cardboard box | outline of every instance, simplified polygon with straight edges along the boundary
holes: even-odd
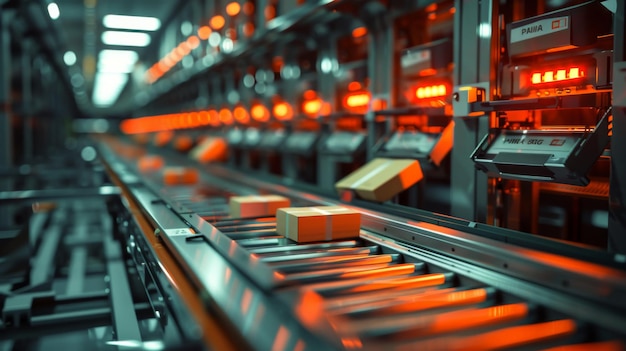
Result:
[[[276,214],[277,224],[277,233],[298,242],[305,242],[326,241],[338,239],[355,238],[359,236],[360,230],[361,215],[360,212],[340,206],[321,206],[317,207],[305,207],[279,208]]]
[[[164,161],[161,156],[155,155],[146,155],[139,158],[138,163],[138,167],[139,171],[144,173],[157,171],[161,169],[164,165]]]
[[[290,200],[285,197],[277,195],[252,195],[250,196],[236,196],[230,197],[229,202],[230,215],[235,218],[269,216],[274,216],[278,208],[290,206]]]
[[[202,163],[225,161],[227,154],[227,143],[223,138],[209,137],[203,140],[195,147],[190,151],[190,157]]]
[[[360,198],[373,201],[382,202],[390,200],[392,197],[414,185],[423,178],[423,174],[419,162],[413,159],[400,159],[376,158],[342,179],[335,184],[336,190],[340,193],[351,190],[355,192]]]
[[[173,185],[194,184],[198,182],[199,178],[199,174],[197,170],[192,168],[184,167],[168,167],[164,169],[163,178],[164,184],[169,185]]]

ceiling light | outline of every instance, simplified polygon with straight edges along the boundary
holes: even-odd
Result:
[[[48,4],[47,8],[50,18],[54,20],[58,19],[60,15],[60,11],[58,5],[54,2],[52,2]]]
[[[151,39],[149,34],[144,33],[132,32],[112,31],[106,31],[102,33],[101,39],[103,43],[107,45],[133,46],[140,47],[144,47],[150,44]]]
[[[119,29],[135,30],[150,31],[154,31],[160,28],[161,24],[160,19],[153,17],[134,16],[122,15],[114,15],[110,14],[103,17],[103,25],[108,28]]]
[[[98,72],[121,73],[128,73],[133,72],[134,66],[138,59],[138,54],[136,51],[128,50],[112,50],[109,49],[100,51],[98,58]]]
[[[129,77],[128,74],[122,73],[112,73],[98,72],[95,76],[94,87],[92,99],[95,106],[102,107],[107,107],[113,105],[117,99],[128,81]]]
[[[77,60],[76,54],[72,51],[68,51],[64,53],[63,59],[64,61],[67,66],[70,66],[75,64]]]

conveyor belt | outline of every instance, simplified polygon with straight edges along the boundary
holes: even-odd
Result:
[[[259,349],[287,350],[340,349],[497,349],[520,348],[540,349],[585,343],[595,343],[608,349],[624,349],[626,318],[608,302],[604,306],[600,301],[558,291],[533,280],[511,277],[467,262],[461,255],[443,255],[419,244],[409,246],[364,228],[359,239],[318,243],[298,244],[277,234],[275,217],[229,218],[226,202],[236,186],[225,191],[216,179],[197,186],[162,188],[153,177],[132,192],[147,214],[162,231],[161,237],[201,289],[220,306],[250,344]],[[622,272],[607,269],[597,273],[616,277],[618,286],[606,295],[621,294],[626,275]],[[293,206],[319,204],[314,197],[292,197]],[[250,190],[241,186],[240,194]]]

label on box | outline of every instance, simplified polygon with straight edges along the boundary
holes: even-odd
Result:
[[[175,229],[166,229],[164,230],[166,235],[171,236],[183,236],[194,235],[195,233],[189,228],[177,228]]]
[[[551,34],[568,29],[569,27],[569,16],[562,17],[558,17],[539,20],[519,27],[511,29],[510,38],[510,42],[514,43]]]

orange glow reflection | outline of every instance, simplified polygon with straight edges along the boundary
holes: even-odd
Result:
[[[293,110],[290,104],[286,102],[279,102],[274,105],[273,110],[273,111],[275,118],[281,121],[291,120],[293,116]]]
[[[199,39],[204,40],[208,40],[209,37],[212,32],[211,28],[208,26],[203,26],[198,29],[198,35]]]
[[[446,283],[446,278],[444,274],[438,273],[433,274],[428,274],[402,279],[383,281],[372,283],[356,287],[351,291],[358,292],[363,292],[387,289],[399,289],[403,290],[440,285]]]
[[[269,112],[267,108],[263,105],[261,104],[254,104],[251,109],[251,113],[250,113],[253,119],[256,120],[260,122],[265,122],[269,120]]]
[[[230,17],[235,16],[240,13],[241,8],[240,4],[237,2],[230,2],[226,7],[226,12]]]
[[[467,329],[470,328],[495,324],[518,319],[525,317],[528,313],[528,308],[526,304],[522,303],[503,305],[479,309],[473,309],[440,314],[434,317],[431,325],[426,330],[427,333],[441,333]]]
[[[227,108],[222,108],[219,112],[219,118],[220,122],[224,124],[229,125],[233,123],[233,117],[231,111]]]
[[[364,27],[358,27],[354,29],[353,28],[352,35],[355,38],[359,38],[364,36],[367,35],[367,29]]]
[[[225,20],[223,16],[219,15],[215,15],[217,16],[212,17],[210,21],[210,26],[215,30],[219,30],[223,28],[225,24]]]
[[[238,106],[234,109],[233,113],[235,120],[240,123],[245,124],[249,123],[250,119],[250,117],[246,109],[242,106]]]

